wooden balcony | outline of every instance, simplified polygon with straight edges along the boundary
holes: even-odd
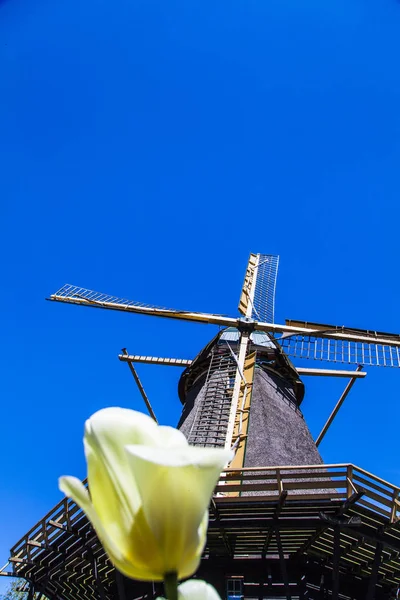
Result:
[[[328,565],[343,580],[375,580],[375,585],[386,590],[400,585],[400,512],[399,488],[351,464],[334,464],[249,468],[223,471],[211,502],[208,536],[201,571],[206,573],[208,566],[226,563],[239,565],[252,564],[253,571],[266,560],[284,562],[289,579],[292,566],[297,569],[306,556],[325,569]],[[88,521],[79,508],[70,500],[64,499],[29,531],[11,550],[12,573],[32,582],[35,590],[43,593],[49,598],[64,598],[70,600],[109,599],[117,597],[117,590],[121,583]],[[132,597],[150,597],[142,584],[129,582],[136,587]]]

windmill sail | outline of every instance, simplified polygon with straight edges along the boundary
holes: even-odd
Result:
[[[308,334],[285,334],[278,340],[281,347],[288,356],[300,359],[312,359],[330,362],[353,364],[361,364],[369,366],[400,367],[400,335],[359,329],[341,327],[300,321],[286,320],[286,325],[293,327],[299,327],[314,331]],[[357,336],[365,340],[369,338],[371,341],[357,341]],[[338,337],[333,338],[328,336],[333,334]]]
[[[251,254],[249,259],[239,304],[239,311],[244,315],[263,322],[274,323],[275,294],[277,275],[279,263],[279,256],[259,254]]]
[[[271,255],[266,255],[260,254],[257,273],[255,293],[253,303],[253,308],[252,317],[259,321],[274,323],[275,297],[276,284],[279,262],[279,256]]]
[[[76,286],[66,284],[55,293],[50,296],[49,300],[92,307],[147,315],[207,323],[218,325],[229,326],[235,325],[237,320],[233,318],[226,317],[221,315],[178,310],[165,308],[117,297]]]

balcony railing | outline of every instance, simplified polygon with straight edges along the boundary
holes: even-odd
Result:
[[[231,503],[254,503],[260,506],[260,501],[266,507],[279,503],[279,499],[285,496],[285,505],[289,508],[292,502],[305,501],[317,511],[319,506],[324,507],[332,502],[342,503],[358,494],[356,503],[358,507],[366,509],[369,515],[376,514],[376,524],[395,523],[400,517],[399,487],[393,485],[352,464],[324,464],[315,465],[267,467],[226,470],[222,473],[214,493],[214,503],[222,508],[222,504]],[[77,505],[66,497],[58,504],[40,521],[12,548],[10,561],[14,566],[14,574],[22,573],[26,577],[32,572],[43,573],[50,568],[46,563],[54,561],[54,549],[65,536],[69,536],[68,547],[68,565],[63,567],[56,565],[49,570],[57,572],[62,568],[67,575],[75,574],[75,566],[70,574],[71,565],[80,564],[84,570],[88,558],[82,559],[83,545],[95,543],[95,533],[90,531],[90,525]],[[107,573],[113,569],[104,556],[99,571]]]
[[[363,491],[363,496],[358,500],[357,504],[388,518],[392,523],[398,520],[400,509],[399,488],[352,464],[324,464],[320,465],[289,466],[250,468],[235,470],[228,469],[223,472],[215,491],[215,498],[223,498],[228,501],[249,500],[252,496],[258,500],[262,498],[270,502],[286,491],[289,499],[304,500],[315,500],[319,499],[344,501],[357,492]]]

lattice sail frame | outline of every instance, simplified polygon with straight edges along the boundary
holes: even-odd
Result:
[[[275,300],[276,282],[279,263],[279,256],[274,255],[256,254],[251,253],[249,258],[238,309],[245,316],[260,321],[274,323]]]
[[[301,359],[309,359],[346,364],[361,364],[367,366],[400,367],[400,347],[391,342],[400,342],[400,335],[356,329],[298,321],[286,320],[287,325],[306,326],[315,330],[315,334],[305,335],[292,335],[284,334],[277,340],[285,353],[291,357]],[[328,337],[318,337],[318,331],[328,336],[330,331],[343,336],[358,334],[371,338],[370,342],[353,341],[346,339],[335,339]],[[376,337],[380,339],[382,343],[375,342]]]
[[[122,308],[128,306],[142,308],[154,308],[165,309],[165,307],[158,306],[130,300],[98,292],[77,286],[65,284],[51,297],[59,301],[68,300],[68,302],[73,303],[75,299],[76,303],[85,302],[94,306],[98,304],[100,308],[105,304],[111,304]]]
[[[388,346],[371,343],[351,342],[344,340],[337,340],[326,338],[319,338],[311,336],[292,336],[287,338],[281,338],[277,340],[285,353],[292,358],[305,359],[309,359],[346,364],[361,364],[367,366],[400,367],[400,351],[399,347]]]
[[[265,322],[274,323],[276,285],[279,263],[279,256],[259,254],[259,259],[257,271],[255,292],[253,302],[252,318]]]

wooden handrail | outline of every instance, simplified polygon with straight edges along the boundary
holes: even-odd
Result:
[[[395,522],[400,512],[400,488],[352,464],[291,465],[263,467],[248,467],[240,469],[227,469],[223,472],[216,488],[216,492],[229,495],[230,492],[236,492],[234,496],[247,496],[245,492],[252,492],[259,491],[262,496],[266,492],[269,497],[281,494],[285,489],[294,498],[304,497],[317,498],[327,497],[328,489],[332,490],[331,498],[348,497],[362,486],[364,493],[364,504],[381,514],[387,514],[391,522]]]
[[[293,465],[258,467],[245,467],[241,469],[226,469],[222,472],[234,472],[265,471],[288,470],[297,470],[318,469],[341,468],[348,468],[349,464],[355,468],[351,463],[327,464],[323,464],[316,465]]]
[[[400,488],[384,480],[357,466],[353,466],[353,468],[374,480],[387,486],[400,492]]]

